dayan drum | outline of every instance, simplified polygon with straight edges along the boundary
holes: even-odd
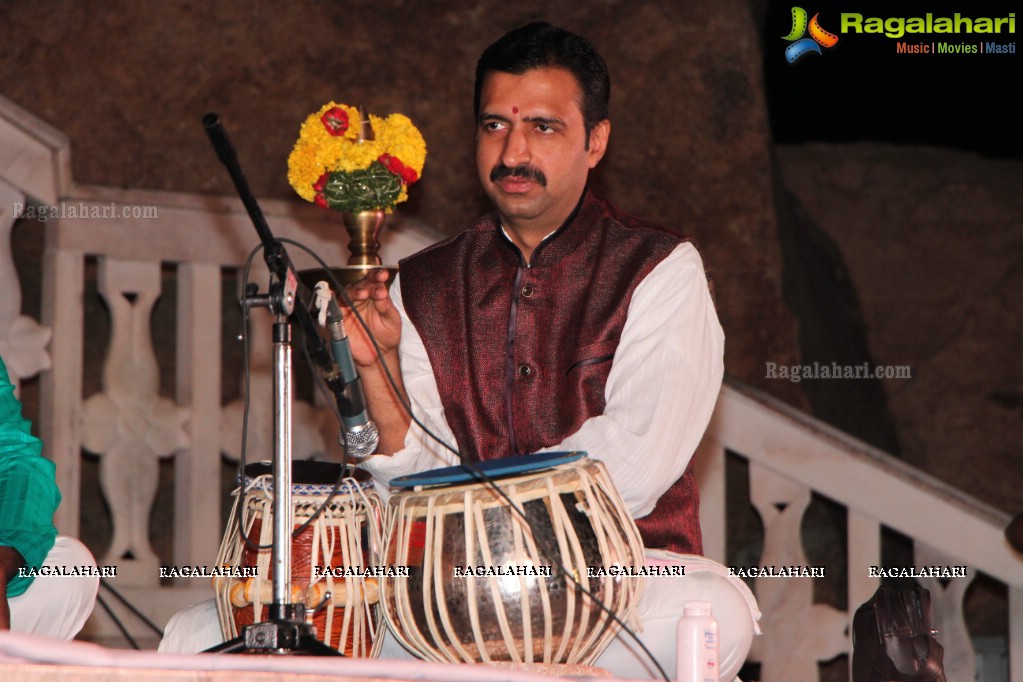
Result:
[[[408,578],[381,578],[381,605],[396,638],[424,658],[436,661],[589,664],[603,651],[620,627],[597,601],[620,619],[629,619],[641,593],[642,581],[623,576],[618,567],[645,565],[640,535],[602,463],[585,458],[585,453],[548,453],[490,461],[477,465],[493,478],[522,515],[514,512],[509,502],[467,469],[451,467],[393,480],[386,521],[386,563],[408,568]]]
[[[297,461],[293,463],[292,506],[295,531],[292,536],[291,603],[305,603],[308,614],[315,609],[312,620],[318,639],[348,656],[365,657],[378,655],[379,599],[378,578],[372,575],[379,563],[381,504],[366,471],[356,470],[357,478],[343,478],[335,494],[331,494],[341,474],[341,465],[322,462]],[[272,592],[273,480],[270,463],[247,465],[244,487],[234,491],[235,498],[244,493],[242,503],[233,506],[218,556],[218,567],[257,567],[257,577],[220,577],[213,579],[222,634],[228,639],[235,637],[244,625],[267,620]],[[239,510],[242,530],[238,526]]]

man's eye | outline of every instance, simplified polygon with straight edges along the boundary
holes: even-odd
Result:
[[[541,133],[550,133],[554,132],[554,128],[547,124],[539,124],[536,126],[536,130]]]
[[[498,131],[503,128],[503,124],[498,121],[488,121],[483,124],[483,128],[487,131]]]

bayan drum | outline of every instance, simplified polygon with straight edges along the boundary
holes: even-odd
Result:
[[[356,470],[357,478],[340,479],[341,465],[323,462],[297,461],[293,462],[292,505],[293,519],[291,603],[304,603],[315,627],[317,639],[349,656],[364,657],[375,656],[378,650],[379,592],[374,570],[379,563],[381,504],[366,471]],[[234,491],[234,496],[245,495],[241,503],[233,505],[217,561],[218,566],[228,567],[234,575],[213,579],[222,633],[226,639],[234,638],[244,625],[266,621],[272,596],[273,476],[269,462],[247,465],[244,486]],[[237,574],[251,572],[254,567],[256,576]]]
[[[408,578],[381,578],[381,604],[389,624],[398,640],[425,659],[436,661],[589,664],[601,653],[621,626],[610,615],[629,620],[641,593],[642,581],[623,575],[622,567],[642,567],[644,560],[640,535],[603,465],[578,453],[546,453],[484,462],[478,465],[500,487],[507,499],[466,467],[449,467],[393,480],[387,509],[385,558],[388,564],[408,568]]]

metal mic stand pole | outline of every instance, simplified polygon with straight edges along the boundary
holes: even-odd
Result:
[[[273,511],[274,515],[272,559],[272,591],[271,620],[292,620],[296,614],[290,613],[291,591],[291,536],[293,527],[291,498],[292,426],[292,380],[291,327],[285,316],[280,315],[273,326],[274,461],[273,465],[274,487]]]
[[[274,238],[246,182],[225,132],[215,114],[207,114],[203,119],[204,126],[222,161],[228,169],[264,245],[266,264],[277,280],[271,285],[269,296],[247,296],[243,304],[267,304],[277,317],[273,327],[274,359],[274,452],[273,473],[274,477],[272,567],[272,598],[267,621],[244,626],[240,636],[206,651],[209,653],[298,654],[344,656],[340,652],[316,639],[312,626],[305,621],[305,603],[291,603],[291,553],[293,525],[291,500],[292,388],[291,327],[289,320],[293,313],[307,327],[315,331],[306,303],[307,291],[300,283],[281,243]]]

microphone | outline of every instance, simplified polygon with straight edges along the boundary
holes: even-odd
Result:
[[[365,459],[375,453],[379,440],[379,431],[367,412],[364,392],[353,359],[340,308],[334,296],[326,282],[318,282],[315,288],[317,302],[321,312],[321,325],[325,316],[330,339],[331,352],[343,379],[343,391],[337,393],[337,401],[342,423],[342,430],[339,436],[339,444],[345,448],[347,455],[357,461]]]

